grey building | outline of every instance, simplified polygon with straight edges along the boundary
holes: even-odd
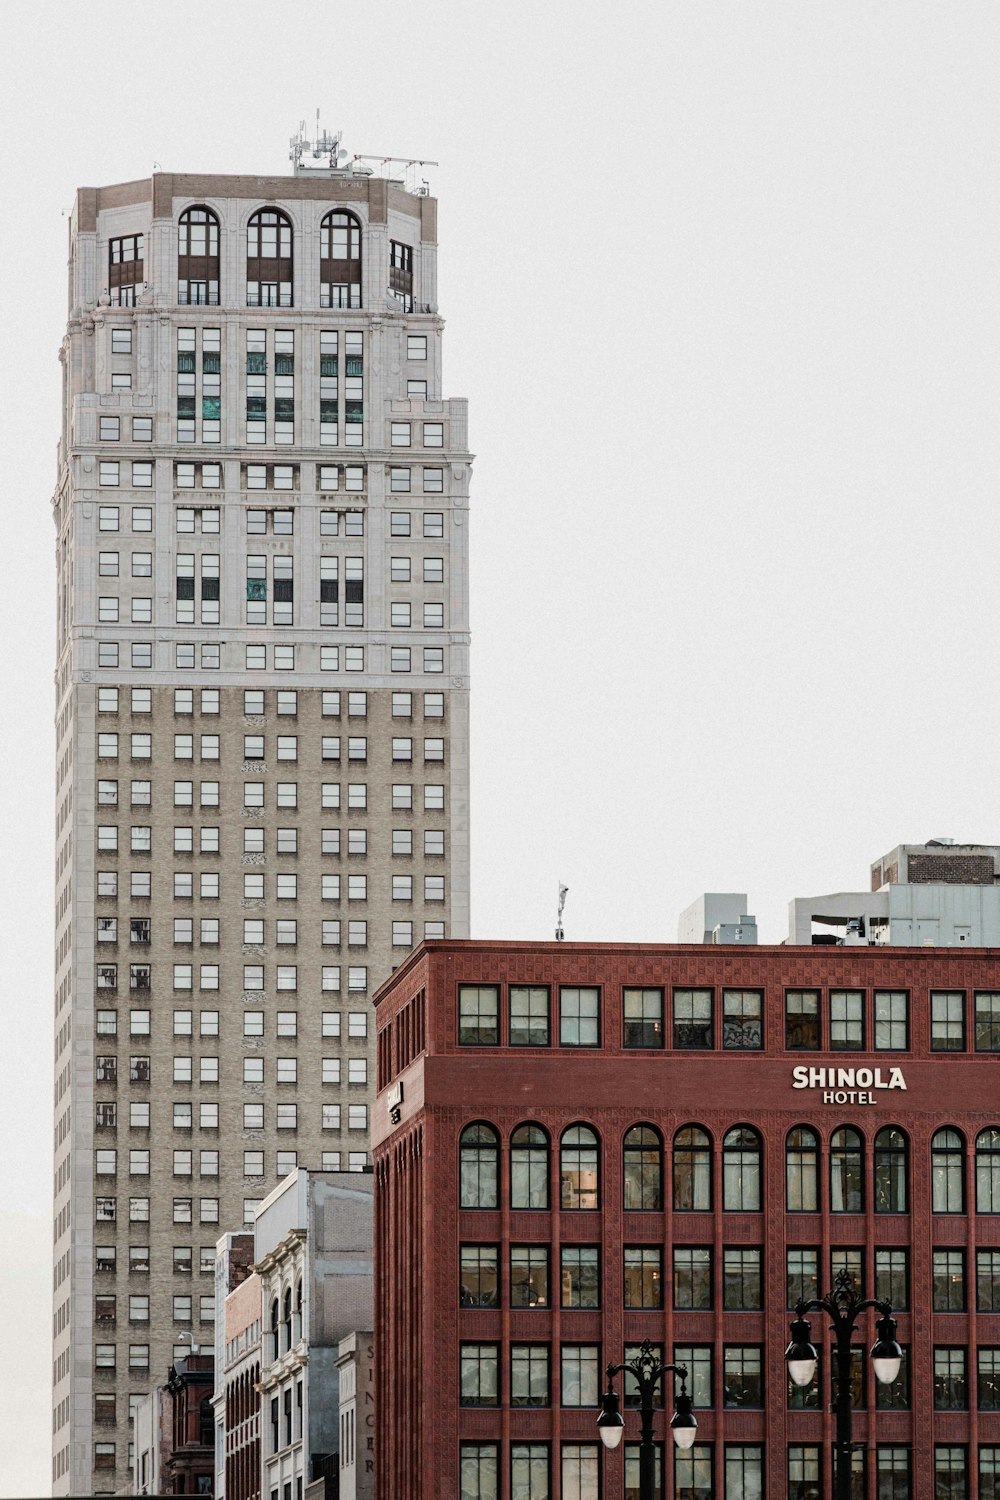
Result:
[[[112,1493],[129,1484],[134,1406],[194,1340],[210,1346],[216,1240],[221,1226],[251,1225],[258,1200],[299,1164],[336,1171],[367,1165],[372,1084],[370,993],[416,940],[468,934],[468,451],[466,402],[443,396],[435,198],[352,165],[302,168],[291,177],[167,175],[78,192],[69,230],[69,319],[61,353],[64,401],[54,509],[58,577],[54,1424],[53,1493]]]
[[[788,943],[801,945],[828,944],[851,946],[1000,946],[1000,847],[980,844],[958,844],[950,839],[936,839],[923,844],[899,845],[870,866],[870,889],[793,899],[789,904]]]

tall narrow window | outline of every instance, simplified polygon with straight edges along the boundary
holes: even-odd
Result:
[[[673,1143],[673,1206],[675,1210],[685,1212],[706,1212],[711,1210],[711,1149],[708,1135],[698,1126],[686,1126],[676,1132]]]
[[[391,295],[401,306],[404,312],[413,312],[413,252],[410,246],[394,240],[390,242],[390,272],[389,291]]]
[[[712,1008],[712,991],[704,989],[678,989],[673,991],[673,1046],[678,1049],[707,1049],[713,1047]]]
[[[251,307],[292,307],[292,226],[286,215],[276,210],[259,210],[249,220],[247,230],[247,305]]]
[[[876,991],[874,995],[874,1045],[877,1050],[906,1050],[908,1046],[908,994],[904,991]]]
[[[759,1211],[761,1207],[761,1146],[759,1134],[749,1126],[741,1126],[728,1131],[723,1141],[723,1207],[725,1211]]]
[[[564,1130],[560,1144],[560,1185],[561,1207],[568,1210],[596,1210],[599,1206],[599,1157],[597,1135],[589,1126],[577,1125]]]
[[[789,1212],[816,1212],[819,1208],[819,1152],[817,1134],[808,1127],[798,1127],[790,1131],[786,1139],[786,1207]]]
[[[864,997],[862,991],[844,990],[831,990],[829,999],[830,1009],[830,1050],[862,1050],[864,1046]]]
[[[266,330],[262,328],[247,328],[246,334],[246,440],[248,445],[265,445],[267,438],[267,363]]]
[[[903,1132],[896,1127],[885,1127],[876,1134],[874,1145],[874,1210],[876,1214],[907,1213],[907,1143]]]
[[[364,399],[364,335],[360,332],[345,331],[344,337],[345,369],[344,378],[344,423],[343,437],[345,447],[361,447],[363,443]]]
[[[320,332],[320,446],[337,446],[339,438],[339,336],[336,330]]]
[[[144,283],[144,235],[140,233],[109,239],[109,281],[108,288],[111,306],[135,306],[137,289]]]
[[[975,1050],[995,1052],[1000,1051],[1000,992],[977,992],[975,996]]]
[[[664,1039],[663,1032],[663,990],[656,988],[624,988],[623,993],[623,1047],[628,1048],[662,1048]]]
[[[291,445],[294,441],[295,401],[295,330],[277,328],[274,332],[274,444],[279,445]]]
[[[548,1209],[549,1147],[547,1134],[540,1126],[528,1124],[516,1127],[511,1137],[511,1209]]]
[[[178,226],[178,303],[182,305],[219,305],[219,222],[217,216],[209,209],[199,206],[189,208],[180,215]]]
[[[945,991],[930,994],[931,1009],[931,1051],[965,1051],[965,997],[964,992]]]
[[[831,1211],[838,1213],[859,1213],[863,1211],[863,1163],[861,1138],[857,1131],[846,1127],[835,1131],[831,1138],[830,1153],[830,1165]]]
[[[932,1211],[936,1213],[962,1213],[964,1209],[964,1151],[962,1139],[958,1132],[948,1127],[936,1132],[931,1142]]]
[[[511,985],[509,991],[509,1041],[511,1046],[549,1046],[549,991],[547,986]]]
[[[360,308],[362,304],[361,277],[362,268],[360,223],[352,214],[342,211],[332,211],[324,217],[321,227],[320,301],[322,308]]]
[[[498,1204],[499,1158],[499,1141],[496,1131],[487,1124],[472,1124],[463,1130],[460,1140],[460,1162],[461,1206],[465,1208],[496,1208]]]
[[[819,992],[811,990],[787,990],[785,996],[785,1046],[789,1049],[818,1049],[820,1045]]]
[[[981,1132],[977,1138],[975,1152],[976,1182],[976,1212],[980,1214],[1000,1214],[1000,1128],[990,1127]]]
[[[626,1133],[623,1146],[623,1173],[624,1209],[629,1210],[658,1210],[662,1208],[662,1145],[658,1132],[651,1126],[637,1125]]]
[[[759,990],[748,990],[724,989],[723,994],[723,1048],[728,1049],[759,1050],[763,1045],[762,1026],[763,995]]]

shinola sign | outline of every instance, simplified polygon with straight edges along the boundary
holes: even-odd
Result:
[[[873,1105],[877,1103],[875,1090],[906,1090],[907,1086],[901,1069],[897,1067],[886,1069],[865,1067],[833,1068],[798,1066],[792,1069],[792,1088],[797,1089],[823,1089],[823,1104],[839,1104],[852,1103]]]

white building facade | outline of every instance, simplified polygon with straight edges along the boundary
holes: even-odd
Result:
[[[443,396],[435,199],[380,177],[331,171],[286,177],[171,175],[78,192],[70,228],[69,319],[63,348],[64,420],[55,503],[58,581],[54,1493],[114,1493],[129,1482],[134,1404],[192,1341],[212,1344],[214,1246],[221,1225],[250,1224],[258,1201],[299,1162],[334,1170],[365,1167],[373,1084],[368,997],[415,941],[468,934],[468,449],[466,403]]]

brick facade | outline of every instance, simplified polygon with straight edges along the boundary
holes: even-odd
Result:
[[[596,1443],[595,1409],[560,1405],[560,1345],[599,1345],[601,1367],[646,1337],[665,1346],[711,1346],[711,1407],[698,1411],[698,1443],[712,1449],[714,1497],[737,1500],[724,1478],[727,1449],[763,1445],[763,1494],[786,1496],[790,1444],[821,1450],[821,1496],[831,1495],[829,1358],[821,1360],[821,1387],[811,1409],[789,1409],[783,1354],[788,1336],[787,1249],[817,1250],[819,1294],[830,1290],[834,1253],[858,1249],[866,1295],[872,1295],[876,1251],[905,1250],[909,1287],[899,1314],[899,1340],[910,1353],[910,1405],[894,1410],[876,1409],[876,1382],[868,1370],[854,1438],[864,1445],[867,1495],[883,1494],[875,1445],[907,1450],[913,1496],[932,1496],[936,1448],[967,1451],[967,1495],[976,1498],[978,1450],[1000,1445],[1000,1412],[976,1402],[977,1350],[1000,1346],[1000,1313],[977,1308],[976,1250],[1000,1249],[1000,1212],[977,1211],[975,1139],[1000,1121],[996,1051],[976,1051],[976,996],[1000,991],[1000,965],[992,951],[617,946],[446,942],[423,945],[376,995],[378,1075],[374,1127],[376,1187],[377,1492],[381,1500],[418,1500],[431,1478],[439,1500],[460,1500],[460,1443],[497,1444],[499,1497],[509,1498],[511,1444],[551,1444],[551,1500],[561,1500],[560,1445]],[[601,1201],[595,1211],[560,1207],[559,1140],[565,1128],[583,1122],[598,1133]],[[525,1121],[541,1125],[550,1141],[548,1210],[510,1209],[511,1132]],[[661,1206],[643,1211],[623,1208],[623,1138],[638,1123],[654,1127],[664,1145]],[[460,1208],[459,1157],[461,1131],[480,1120],[500,1138],[497,1208]],[[674,1207],[672,1147],[678,1129],[694,1124],[710,1139],[711,1203],[703,1212]],[[738,1125],[759,1133],[761,1211],[724,1209],[725,1136]],[[559,1306],[560,1246],[600,1245],[601,1306],[592,1310]],[[813,1213],[786,1210],[787,1134],[802,1125],[816,1132],[819,1205]],[[549,987],[551,1046],[508,1045],[508,997],[510,984]],[[507,1398],[512,1343],[545,1344],[551,1350],[549,1404],[517,1408]],[[875,1136],[888,1125],[902,1131],[906,1152],[906,1212],[875,1211]],[[459,1392],[459,1344],[472,1341],[499,1347],[500,1405],[462,1406]],[[629,986],[663,991],[664,1046],[634,1050],[623,1045],[622,990]],[[964,1212],[932,1212],[931,1140],[945,1126],[959,1133]],[[461,985],[497,986],[500,1042],[494,1046],[459,1046],[458,993]],[[510,1307],[510,1244],[548,1246],[551,1294],[544,1306]],[[459,1258],[461,1245],[498,1246],[500,1293],[497,1306],[460,1306]],[[601,994],[598,1046],[559,1046],[559,992],[575,986],[596,986]],[[723,1350],[726,1345],[761,1348],[764,1397],[760,1408],[729,1406],[723,1398]],[[662,1250],[663,1307],[640,1310],[623,1305],[624,1247]],[[702,1051],[671,1045],[676,990],[711,990],[715,1046]],[[671,1305],[673,1251],[690,1247],[710,1250],[711,1296],[704,1310]],[[835,1212],[832,1137],[845,1126],[860,1135],[863,1182],[858,1211]],[[723,1251],[761,1250],[761,1307],[727,1309]],[[725,989],[762,993],[762,1046],[722,1047],[736,1033],[721,1012]],[[966,1349],[968,1409],[936,1409],[935,1347]],[[861,1050],[830,1050],[831,991],[860,992],[866,1032]],[[821,1026],[817,1049],[786,1046],[786,991],[818,991]],[[948,1053],[931,1049],[930,993],[961,994],[965,1047]],[[962,1251],[965,1293],[960,1310],[937,1311],[933,1304],[934,1251]],[[904,996],[905,1030],[878,1029],[898,1050],[873,1046],[875,993]],[[626,1498],[623,1450],[599,1457],[603,1500]],[[809,1069],[860,1069],[854,1090],[810,1086]],[[626,1443],[638,1439],[638,1419],[630,1415]],[[882,1088],[897,1068],[906,1087]],[[983,1022],[978,1039],[992,1045],[997,1037]],[[814,1341],[828,1344],[821,1320],[815,1319]],[[794,1068],[805,1068],[806,1086],[795,1088]]]

